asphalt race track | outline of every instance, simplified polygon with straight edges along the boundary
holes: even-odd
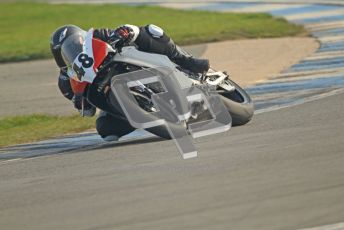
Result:
[[[344,166],[344,142],[344,93],[304,104],[267,113],[258,114],[249,125],[234,129],[224,134],[197,139],[196,144],[200,156],[190,160],[182,160],[173,142],[155,138],[122,145],[109,145],[42,157],[3,162],[0,167],[0,224],[6,229],[188,229],[296,229],[340,222],[344,219]]]
[[[71,229],[75,230],[112,229],[255,229],[301,229],[305,228],[335,230],[344,229],[344,102],[343,82],[344,18],[334,6],[307,5],[287,7],[280,5],[247,5],[247,10],[272,10],[300,23],[304,23],[323,44],[317,53],[287,70],[275,79],[248,89],[257,103],[258,111],[253,120],[245,126],[232,128],[229,132],[193,140],[200,156],[183,161],[173,141],[168,141],[155,137],[151,137],[117,143],[81,145],[64,150],[57,150],[47,154],[31,155],[25,158],[16,149],[0,150],[0,229]],[[226,9],[214,3],[210,9]],[[39,151],[48,151],[43,143]],[[319,19],[310,19],[317,14]],[[242,5],[235,9],[240,12]]]

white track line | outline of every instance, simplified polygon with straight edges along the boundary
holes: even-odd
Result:
[[[313,57],[317,56],[319,57],[322,56],[337,55],[339,55],[344,54],[344,51],[340,50],[336,50],[338,51],[334,51],[322,52],[312,54],[311,56],[315,56]]]
[[[340,89],[334,90],[333,91],[321,94],[299,100],[285,105],[279,106],[275,106],[264,109],[257,110],[253,113],[255,114],[259,114],[274,111],[281,109],[288,108],[304,104],[305,103],[322,99],[327,97],[336,95],[342,93],[344,93],[344,88]],[[342,229],[343,230],[344,230],[344,228]]]
[[[328,74],[322,74],[306,75],[294,77],[284,78],[272,78],[267,81],[266,81],[259,82],[263,84],[268,83],[282,83],[298,81],[303,80],[307,80],[323,78],[330,78],[338,76],[344,76],[344,71],[339,71],[337,72],[336,72]]]
[[[344,41],[344,35],[341,35],[337,36],[330,36],[316,38],[321,42],[324,43],[335,42],[339,42]]]
[[[234,12],[243,12],[247,13],[254,12],[267,12],[275,10],[288,9],[296,8],[301,7],[306,5],[299,5],[281,4],[260,4],[262,5],[257,5],[249,7],[245,7],[237,9],[230,9],[227,11]]]
[[[306,19],[317,18],[321,17],[332,16],[343,15],[344,13],[344,9],[339,9],[341,10],[332,10],[320,11],[307,13],[291,15],[286,15],[285,18],[289,20],[297,20]]]
[[[2,165],[16,161],[23,160],[23,158],[14,158],[16,159],[12,159],[0,161],[0,165]]]
[[[162,7],[174,8],[179,9],[188,9],[196,7],[201,7],[209,5],[209,3],[182,3],[184,4],[176,3],[158,3],[160,4],[156,4]]]
[[[271,78],[281,78],[292,77],[307,76],[311,75],[326,74],[338,73],[343,71],[344,69],[344,67],[340,67],[342,68],[334,68],[318,70],[302,71],[296,72],[284,73],[273,75],[272,74]]]
[[[343,1],[341,0],[325,0],[327,1],[321,0],[301,0],[303,1],[297,0],[225,0],[222,2],[229,2],[246,3],[255,3],[274,4],[300,4],[301,1],[304,4],[324,4],[325,1],[327,5],[344,5]],[[202,2],[206,1],[207,2],[213,2],[211,1],[217,2],[217,0],[190,0],[188,1]]]
[[[309,228],[299,229],[302,230],[344,230],[344,222],[341,222],[339,223],[328,225],[321,226]]]
[[[333,58],[343,57],[344,59],[344,51],[336,51],[334,52],[329,52],[315,53],[314,55],[304,58],[303,60],[307,61],[310,60],[317,60]]]
[[[340,28],[344,28],[344,21],[336,21],[332,22],[316,23],[306,24],[305,27],[306,29],[312,32],[326,30]]]

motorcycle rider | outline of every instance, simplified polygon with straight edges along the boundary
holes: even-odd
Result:
[[[179,47],[173,41],[160,27],[152,24],[140,27],[132,25],[124,25],[114,29],[95,29],[93,33],[93,37],[101,40],[111,45],[117,44],[126,45],[132,45],[136,46],[138,50],[148,52],[166,55],[172,61],[178,65],[195,73],[200,73],[208,71],[209,67],[209,61],[205,59],[197,59],[188,54]],[[93,116],[97,109],[87,101],[88,100],[82,96],[87,84],[74,80],[68,73],[67,65],[61,53],[61,47],[63,43],[69,36],[77,34],[83,36],[87,32],[74,25],[65,25],[55,30],[51,36],[50,45],[51,51],[60,70],[58,81],[58,85],[61,92],[66,98],[73,101],[75,107],[84,116]],[[102,138],[107,141],[117,140],[120,137],[135,130],[128,122],[119,121],[118,119],[101,110],[96,122],[96,127],[97,131]]]

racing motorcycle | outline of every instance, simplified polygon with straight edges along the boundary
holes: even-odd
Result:
[[[80,44],[80,41],[67,40],[61,50],[70,64],[70,71],[74,72],[78,81],[89,83],[85,96],[91,104],[119,119],[126,121],[137,128],[142,128],[163,138],[171,138],[171,133],[161,121],[162,116],[165,121],[169,122],[172,128],[177,124],[176,131],[182,127],[188,131],[192,125],[203,120],[210,120],[218,115],[211,113],[209,104],[204,97],[195,97],[196,94],[190,94],[192,87],[196,87],[204,94],[216,96],[221,101],[221,105],[229,112],[231,119],[226,121],[226,131],[232,126],[243,125],[250,121],[254,112],[254,107],[249,95],[240,86],[230,79],[227,73],[211,69],[205,74],[196,74],[182,68],[171,61],[167,56],[139,51],[133,46],[112,46],[98,39],[93,38],[93,29],[87,32],[84,40],[79,48],[75,48],[75,44]],[[168,92],[169,96],[167,100],[162,100],[162,94]],[[178,139],[178,134],[173,137]],[[160,112],[160,116],[156,115]]]

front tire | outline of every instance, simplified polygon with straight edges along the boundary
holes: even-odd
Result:
[[[229,79],[227,79],[235,88],[235,90],[231,92],[226,92],[218,93],[221,95],[221,99],[232,117],[232,125],[234,126],[238,126],[243,125],[247,123],[252,119],[254,112],[254,106],[253,102],[250,97],[246,92],[246,91],[233,81]],[[222,90],[222,88],[219,89]]]

